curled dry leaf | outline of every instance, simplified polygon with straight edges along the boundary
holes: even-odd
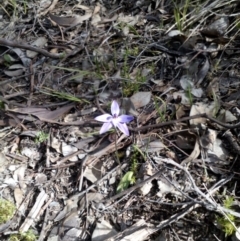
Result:
[[[13,71],[8,70],[4,70],[4,74],[5,74],[10,77],[16,77],[22,75],[24,73],[24,69],[19,69],[15,70],[11,70]]]
[[[194,148],[190,155],[182,161],[181,165],[182,163],[182,165],[187,164],[194,160],[199,156],[200,152],[200,146],[198,140],[196,139]]]
[[[9,69],[25,69],[25,67],[21,64],[14,64],[10,66]]]
[[[163,144],[163,142],[159,140],[154,140],[156,141],[153,141],[149,143],[148,143],[141,147],[141,149],[149,153],[152,152],[152,153],[155,152],[159,152],[165,148],[167,147]]]
[[[62,17],[56,16],[50,13],[49,15],[52,21],[53,21],[59,25],[62,26],[67,27],[76,25],[82,23],[87,20],[91,18],[92,16],[92,12],[89,8],[85,8],[85,10],[87,10],[84,15],[76,15],[72,17]]]

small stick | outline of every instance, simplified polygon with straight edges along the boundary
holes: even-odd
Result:
[[[1,38],[0,39],[0,46],[13,47],[20,48],[33,51],[40,53],[45,56],[48,57],[57,59],[61,59],[64,57],[64,53],[58,54],[51,53],[43,49],[32,46],[28,44],[22,43],[16,42],[18,41],[13,41]]]

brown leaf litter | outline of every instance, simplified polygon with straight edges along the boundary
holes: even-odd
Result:
[[[11,201],[18,208],[10,220],[0,225],[1,240],[7,240],[17,233],[33,232],[39,240],[92,240],[96,241],[111,240],[219,240],[238,239],[236,231],[240,217],[238,200],[239,186],[239,95],[239,27],[238,19],[240,7],[238,1],[204,1],[183,3],[166,1],[82,1],[42,0],[35,2],[22,2],[5,1],[0,4],[0,87],[0,164],[1,198]],[[121,114],[131,114],[136,119],[127,125],[132,135],[126,136],[113,130],[99,136],[100,124],[93,119],[98,115],[110,112],[109,108],[113,100],[119,101]],[[232,232],[228,238],[217,217],[232,218]],[[123,191],[117,192],[118,184],[129,171],[132,175]],[[226,206],[226,200],[234,199],[232,206]]]

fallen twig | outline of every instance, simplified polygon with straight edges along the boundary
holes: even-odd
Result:
[[[45,56],[48,57],[57,59],[61,59],[63,58],[65,54],[63,53],[57,54],[51,53],[43,49],[32,46],[28,44],[22,43],[16,42],[18,41],[13,41],[1,38],[0,39],[0,46],[12,47],[25,49],[28,50],[34,51],[40,53]]]

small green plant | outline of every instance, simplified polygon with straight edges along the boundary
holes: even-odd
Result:
[[[175,8],[174,11],[175,23],[176,21],[177,29],[180,31],[182,31],[181,17],[180,10],[177,8]]]
[[[189,100],[190,105],[192,106],[193,104],[193,96],[191,90],[192,92],[192,90],[191,86],[188,86],[187,90],[186,88],[186,93]]]
[[[139,53],[139,48],[137,45],[136,47],[130,48],[127,47],[124,52],[123,56],[123,60],[122,75],[125,78],[130,78],[129,71],[129,65],[128,60],[130,56],[137,56]]]
[[[122,75],[124,78],[128,78],[128,79],[130,78],[129,73],[129,69],[128,58],[130,54],[129,53],[128,49],[126,49],[126,50],[123,57],[123,64],[122,71]]]
[[[70,94],[63,92],[61,92],[55,91],[49,88],[45,88],[41,90],[39,90],[39,91],[44,94],[52,96],[59,98],[68,100],[78,102],[82,102],[89,103],[88,101],[84,99],[80,99]]]
[[[124,32],[125,32],[124,29],[128,29],[128,32],[132,33],[136,36],[140,37],[139,33],[138,32],[134,26],[125,22],[120,22],[119,25],[115,26],[116,28]]]
[[[42,143],[46,141],[48,138],[49,136],[50,135],[42,131],[40,131],[36,133],[35,142],[36,143]]]
[[[51,68],[56,69],[64,70],[73,74],[68,78],[67,77],[66,81],[69,81],[77,79],[84,77],[90,77],[95,78],[97,77],[101,79],[104,77],[102,75],[97,73],[93,71],[81,70],[72,68],[68,68],[59,66],[52,66],[51,64]]]
[[[226,198],[223,203],[225,208],[230,209],[232,207],[234,200],[234,198],[230,196]]]
[[[2,199],[0,199],[0,224],[4,223],[8,221],[12,218],[14,213],[16,209],[15,205],[9,201]]]
[[[125,190],[130,186],[128,185],[134,184],[135,182],[134,172],[132,171],[128,171],[122,178],[117,188],[117,193],[121,192]]]
[[[0,101],[0,109],[3,110],[5,109],[5,106],[3,101]]]
[[[240,29],[240,20],[238,18],[235,22],[235,27],[238,29]]]
[[[118,193],[123,191],[127,189],[128,187],[136,182],[137,169],[138,167],[139,160],[142,156],[145,161],[145,157],[143,153],[137,146],[133,146],[133,151],[130,160],[131,164],[130,171],[126,172],[126,173],[122,178],[117,188],[117,191]]]
[[[219,100],[219,99],[215,92],[212,92],[213,97],[214,101],[214,109],[213,116],[216,116],[221,106]]]
[[[9,0],[5,2],[4,5],[1,5],[0,3],[0,6],[6,14],[10,17],[11,17],[11,13],[12,11],[12,15],[15,16],[16,14],[17,4],[15,0]]]
[[[121,72],[121,76],[125,79],[123,82],[123,96],[128,97],[137,92],[138,92],[142,84],[146,82],[146,77],[142,75],[142,71],[141,68],[136,69],[134,75],[134,79],[131,79],[130,72],[130,68],[129,63],[128,61],[130,56],[136,56],[139,54],[139,50],[140,51],[138,46],[135,47],[129,48],[127,47],[124,52],[123,57],[123,63]]]
[[[136,75],[135,80],[129,80],[131,79],[124,81],[123,86],[123,95],[126,97],[130,96],[135,93],[138,92],[142,84],[146,82],[146,77],[144,76],[142,76],[141,71],[142,70],[138,69]]]
[[[231,235],[235,232],[236,228],[235,227],[236,217],[230,214],[225,214],[225,216],[217,216],[216,218],[217,222],[222,228],[222,229],[226,236],[230,236]],[[223,206],[228,209],[231,209],[232,206],[235,198],[227,196],[223,203]]]
[[[222,228],[222,229],[226,236],[228,236],[232,235],[235,231],[236,230],[233,224],[235,220],[235,217],[234,216],[229,214],[229,215],[226,216],[229,218],[223,217],[219,217],[217,218],[217,222],[219,223]]]
[[[27,0],[24,0],[23,3],[24,14],[27,14],[28,5],[27,4]]]
[[[12,58],[9,54],[5,54],[3,55],[4,63],[6,66],[10,66],[13,62]]]
[[[9,237],[8,241],[35,241],[37,240],[37,236],[34,234],[32,230],[30,230],[24,233],[21,233],[13,234]]]
[[[177,6],[175,7],[174,11],[174,15],[176,24],[179,31],[183,31],[183,29],[185,22],[187,19],[187,12],[189,7],[190,1],[191,0],[185,0],[185,2],[182,8]]]
[[[167,121],[166,120],[166,113],[167,109],[166,108],[167,106],[163,99],[159,98],[161,97],[154,96],[154,100],[155,108],[157,111],[160,117],[161,122]],[[162,103],[162,104],[164,107],[160,109],[160,107],[157,101],[158,98]]]

